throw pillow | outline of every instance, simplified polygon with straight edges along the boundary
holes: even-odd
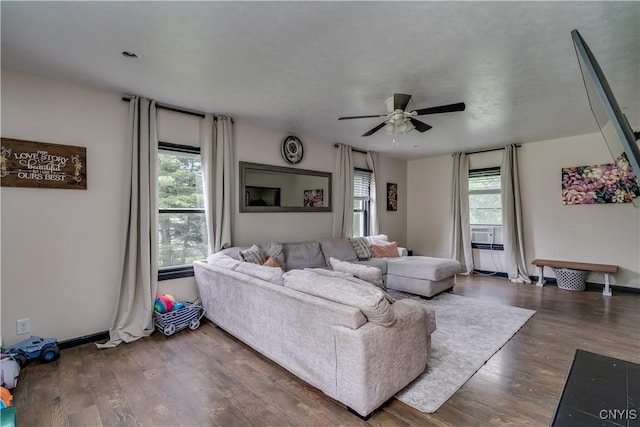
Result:
[[[281,267],[276,258],[272,256],[267,256],[267,258],[265,262],[261,265],[268,267],[281,268]]]
[[[391,242],[390,244],[382,245],[372,245],[371,248],[376,258],[391,257],[398,257],[399,255],[397,242]]]
[[[350,238],[349,240],[359,259],[364,260],[368,259],[374,256],[369,245],[367,241],[364,237],[359,237],[355,238]]]
[[[243,250],[239,252],[240,256],[244,261],[256,264],[263,265],[266,260],[262,252],[258,246],[254,244],[249,249]]]
[[[344,261],[352,261],[358,259],[358,256],[348,238],[334,238],[332,239],[326,239],[320,240],[321,249],[326,260],[326,266],[330,265],[328,260],[332,257]]]
[[[378,268],[360,264],[355,264],[338,260],[334,258],[330,258],[330,263],[334,271],[348,273],[360,279],[373,284],[381,289],[386,290],[386,288],[382,278],[382,271]]]

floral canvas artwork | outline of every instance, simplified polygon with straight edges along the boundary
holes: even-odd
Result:
[[[640,196],[640,189],[637,178],[629,166],[628,159],[624,155],[619,158],[617,163],[572,167],[562,168],[562,203],[566,205],[583,204],[626,203],[632,202],[632,197]]]
[[[318,189],[316,190],[304,190],[304,207],[323,207],[323,189]]]
[[[397,183],[387,183],[387,211],[398,211],[397,191],[398,193]]]

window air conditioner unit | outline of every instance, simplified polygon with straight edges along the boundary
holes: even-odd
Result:
[[[471,226],[471,239],[472,243],[483,244],[494,244],[494,227],[477,227]]]

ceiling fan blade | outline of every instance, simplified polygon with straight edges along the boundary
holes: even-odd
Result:
[[[378,125],[369,131],[362,135],[363,137],[372,135],[372,134],[376,132],[386,125],[386,122],[382,122],[382,123]]]
[[[411,95],[405,94],[394,94],[394,110],[395,110],[399,109],[403,111],[405,110],[408,103],[411,98]]]
[[[387,115],[385,114],[382,115],[371,115],[357,116],[339,117],[338,120],[361,119],[362,118],[371,118],[384,117]]]
[[[434,114],[452,112],[461,111],[465,111],[465,103],[456,103],[452,104],[415,110],[416,115],[420,116],[421,115]]]
[[[419,131],[419,132],[423,132],[427,131],[433,127],[429,125],[413,118],[410,118],[411,123],[414,125],[415,129]]]

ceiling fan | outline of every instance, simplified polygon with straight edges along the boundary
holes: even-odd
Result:
[[[383,128],[388,133],[394,135],[394,142],[397,142],[397,136],[408,132],[415,128],[420,132],[425,132],[433,127],[414,118],[416,116],[461,111],[465,110],[465,103],[458,103],[439,106],[409,111],[405,111],[407,105],[411,99],[411,95],[405,94],[394,94],[394,96],[386,99],[385,103],[388,113],[379,115],[369,115],[359,116],[339,117],[340,120],[382,117],[388,117],[386,120],[362,135],[363,137],[371,135]]]

